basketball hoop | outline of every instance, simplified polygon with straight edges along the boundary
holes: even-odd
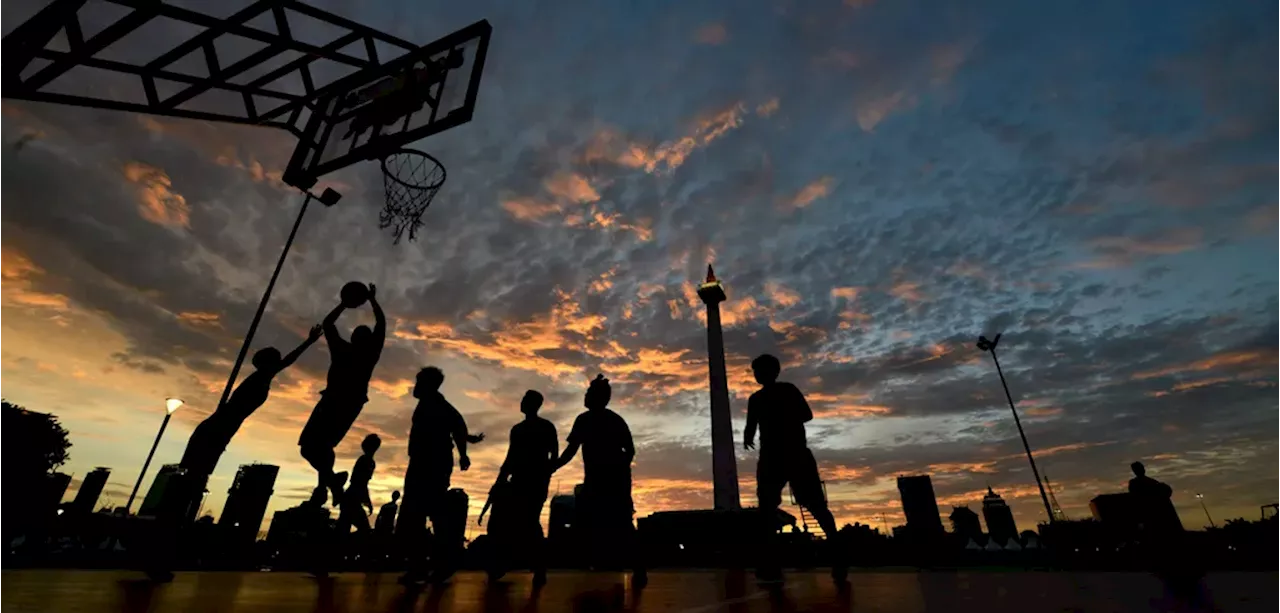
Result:
[[[422,224],[421,218],[446,179],[446,172],[442,163],[427,153],[409,149],[401,149],[383,157],[381,164],[384,179],[385,205],[380,215],[380,229],[391,229],[395,238],[394,244],[398,244],[407,229],[410,242],[415,240],[417,231]]]

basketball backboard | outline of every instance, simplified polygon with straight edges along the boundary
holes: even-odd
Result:
[[[285,183],[306,190],[319,176],[471,120],[492,27],[484,20],[421,46],[295,0],[258,0],[223,18],[155,0],[50,0],[46,6],[3,37],[3,98],[283,128],[299,138],[299,145],[285,173]]]
[[[491,33],[490,23],[482,20],[408,53],[375,69],[364,70],[327,86],[317,99],[283,179],[290,184],[304,185],[325,174],[363,160],[381,158],[410,143],[468,122],[472,118]]]

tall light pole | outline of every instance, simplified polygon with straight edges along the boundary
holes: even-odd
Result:
[[[169,398],[165,400],[166,409],[166,413],[159,430],[133,489],[126,504],[124,513],[127,517],[131,509],[131,506],[141,485],[159,442],[170,420],[173,413],[184,404],[184,401],[176,398]]]
[[[993,340],[989,340],[984,336],[980,336],[977,343],[979,349],[992,355],[995,364],[1018,430],[1044,505],[1049,523],[1055,522],[1055,516],[1039,473],[1032,453],[1005,378],[999,364],[996,349],[1002,334],[996,334]]]
[[[1196,493],[1195,496],[1199,501],[1205,514],[1211,528],[1216,528],[1215,524],[1211,517],[1206,505],[1203,494],[1199,493]]]

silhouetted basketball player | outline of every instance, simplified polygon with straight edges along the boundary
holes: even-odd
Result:
[[[213,471],[225,448],[246,419],[266,402],[274,377],[294,363],[321,336],[322,327],[317,325],[312,328],[306,340],[286,356],[281,357],[279,350],[268,346],[255,353],[251,361],[255,370],[244,378],[231,394],[226,403],[220,406],[195,428],[189,440],[180,464],[189,476],[202,477],[206,480]],[[202,492],[204,484],[199,484]]]
[[[277,348],[267,347],[256,352],[251,361],[255,370],[244,378],[225,402],[196,427],[189,439],[180,462],[182,474],[165,493],[159,513],[160,544],[161,549],[151,558],[154,568],[148,571],[153,579],[165,581],[173,577],[166,568],[172,542],[177,537],[174,531],[182,524],[194,520],[198,502],[206,487],[209,478],[226,448],[245,420],[264,404],[268,397],[274,377],[294,363],[321,336],[322,328],[318,325],[311,329],[306,340],[283,358]]]
[[[607,407],[611,397],[611,387],[602,374],[590,383],[584,398],[584,405],[588,410],[577,417],[567,439],[568,445],[555,465],[556,470],[571,461],[581,447],[583,451],[584,475],[582,497],[576,501],[577,516],[586,533],[598,566],[621,552],[630,557],[634,567],[633,584],[643,586],[647,581],[647,576],[634,535],[631,472],[630,466],[635,454],[633,439],[625,420]]]
[[[529,389],[522,399],[520,409],[526,418],[513,426],[510,432],[508,451],[492,490],[490,500],[497,500],[488,532],[498,546],[489,575],[495,579],[504,574],[513,554],[519,552],[532,559],[535,585],[545,584],[546,579],[542,529],[539,517],[547,498],[550,480],[558,455],[558,436],[554,424],[536,414],[545,400],[540,393]]]
[[[389,537],[393,534],[398,508],[398,501],[400,497],[400,491],[393,491],[391,495],[391,501],[385,504],[380,509],[375,524],[375,532],[381,537]]]
[[[368,301],[375,315],[375,325],[373,329],[360,325],[352,332],[350,341],[343,339],[337,331],[336,321],[348,307],[341,303],[326,316],[322,325],[331,358],[326,387],[299,439],[300,453],[318,473],[318,490],[328,489],[332,492],[334,504],[340,503],[342,487],[347,473],[334,474],[335,449],[348,432],[367,401],[368,385],[384,344],[386,324],[385,315],[376,298],[376,286],[369,284]]]
[[[837,541],[838,533],[834,519],[828,508],[816,461],[808,448],[804,424],[814,417],[802,393],[793,384],[777,381],[781,368],[779,359],[765,353],[751,362],[755,378],[762,388],[750,395],[744,437],[744,448],[754,450],[756,430],[760,429],[760,455],[757,467],[758,508],[772,520],[782,501],[781,494],[784,486],[790,483],[791,490],[798,504],[810,512],[826,534],[829,544]],[[841,551],[834,551],[832,575],[838,582],[847,579]],[[780,579],[780,570],[765,561],[756,573],[764,580]]]
[[[443,503],[449,490],[454,461],[452,449],[457,448],[459,470],[466,471],[471,467],[466,445],[481,442],[484,434],[470,435],[463,417],[439,391],[444,379],[443,371],[434,367],[427,367],[418,372],[413,393],[418,403],[413,415],[408,447],[409,462],[404,479],[404,498],[396,528],[397,537],[416,552],[411,556],[409,571],[400,579],[405,583],[416,583],[427,579],[427,569],[422,563],[422,542],[427,517],[431,518],[435,536],[432,557],[434,569],[430,579],[441,582],[450,576],[460,554],[463,526],[451,526],[445,516]]]
[[[338,535],[346,535],[351,527],[355,527],[358,535],[370,530],[368,515],[374,510],[367,486],[376,468],[374,457],[381,444],[381,439],[375,434],[369,434],[362,443],[362,455],[358,458],[352,471],[348,487],[343,494],[337,526]]]

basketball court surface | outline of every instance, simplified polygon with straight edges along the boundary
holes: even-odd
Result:
[[[1277,610],[1277,573],[1214,573],[1202,580],[1199,605],[1177,597],[1155,576],[1138,573],[856,571],[847,590],[837,590],[824,572],[792,573],[782,587],[763,589],[747,573],[724,571],[658,571],[651,573],[649,585],[639,592],[632,590],[625,575],[608,573],[552,572],[546,587],[534,593],[528,574],[514,574],[494,585],[487,582],[483,573],[460,573],[449,585],[412,592],[396,583],[397,574],[343,574],[322,582],[299,573],[237,572],[180,573],[172,584],[153,585],[130,571],[4,571],[0,609],[7,612],[280,612],[504,612],[620,611],[685,613],[807,611],[906,613],[1096,611],[1220,611],[1226,613]]]

